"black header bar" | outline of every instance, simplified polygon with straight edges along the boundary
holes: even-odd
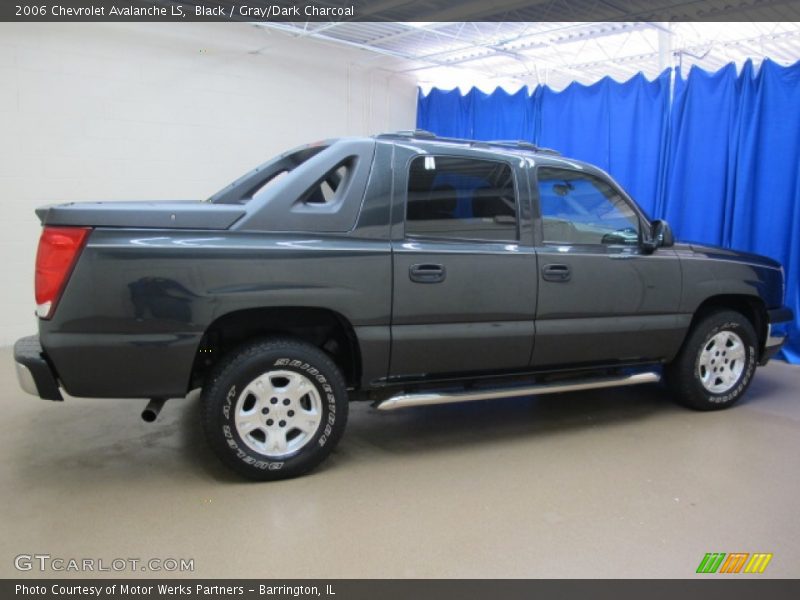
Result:
[[[133,600],[275,600],[279,599],[366,600],[476,600],[481,599],[498,600],[566,599],[617,600],[635,599],[660,600],[751,600],[755,598],[768,598],[772,600],[793,600],[800,595],[800,580],[765,580],[734,575],[724,579],[714,575],[704,578],[677,580],[400,580],[203,580],[181,579],[170,580],[80,579],[3,580],[0,584],[0,594],[4,599],[59,600],[123,598]]]
[[[300,22],[317,23],[351,21],[436,22],[482,21],[486,22],[599,21],[800,21],[800,3],[795,0],[737,0],[733,3],[716,0],[657,0],[650,2],[639,0],[590,1],[586,0],[256,0],[1,0],[0,5],[0,22],[58,22],[147,21],[170,22],[210,21],[227,22]]]

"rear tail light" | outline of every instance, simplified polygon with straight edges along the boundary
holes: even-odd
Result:
[[[58,301],[91,229],[80,227],[44,227],[39,242],[36,260],[35,277],[35,296],[37,306],[36,310],[37,316],[46,319],[50,318],[55,310]]]

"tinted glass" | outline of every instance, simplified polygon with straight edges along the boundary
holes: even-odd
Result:
[[[620,194],[607,182],[595,176],[580,172],[564,169],[540,168],[537,173],[540,206],[542,217],[544,241],[549,242],[584,244],[620,244],[637,245],[639,223],[637,215]]]
[[[513,173],[508,163],[451,157],[419,156],[413,160],[410,167],[406,221],[406,234],[428,237],[501,241],[517,240],[517,209]]]

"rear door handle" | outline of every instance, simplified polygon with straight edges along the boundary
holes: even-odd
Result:
[[[542,269],[542,276],[544,280],[555,282],[568,282],[571,278],[570,266],[563,264],[547,264]]]
[[[414,264],[409,269],[409,278],[413,281],[419,283],[438,283],[444,281],[446,274],[446,270],[444,266],[440,264]]]

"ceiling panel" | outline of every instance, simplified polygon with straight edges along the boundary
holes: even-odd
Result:
[[[642,72],[651,79],[671,64],[687,70],[694,64],[712,71],[732,61],[740,65],[749,58],[757,63],[766,57],[785,65],[800,60],[800,22],[651,22],[629,21],[587,22],[437,22],[419,20],[411,22],[260,23],[256,25],[297,37],[306,37],[363,49],[363,64],[405,74],[416,79],[422,87],[468,88],[474,85],[486,90],[500,85],[508,89],[545,84],[560,90],[571,82],[591,83],[607,75],[622,80]],[[644,14],[655,5],[650,1],[625,0],[627,14]],[[777,18],[788,9],[780,0],[762,0],[759,4],[774,12]],[[702,5],[709,11],[726,9],[730,0],[710,0]],[[444,14],[446,3],[431,0],[429,17]],[[529,1],[520,2],[516,12],[530,12],[530,17],[535,18],[538,10]],[[552,0],[544,0],[538,4],[539,18],[556,3]],[[619,18],[615,3],[606,2],[609,18]],[[399,12],[405,4],[399,0],[386,0]],[[694,4],[662,0],[680,9]],[[492,6],[485,2],[483,10],[476,4],[476,15]],[[598,0],[577,0],[586,3]]]

